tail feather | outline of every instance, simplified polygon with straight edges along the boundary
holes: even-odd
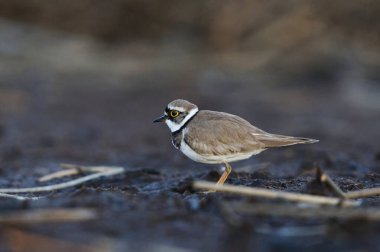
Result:
[[[287,146],[299,144],[310,144],[314,143],[319,142],[319,140],[307,138],[299,137],[284,136],[282,135],[269,134],[267,135],[262,135],[257,137],[257,141],[258,140],[262,143],[263,143],[266,148]]]

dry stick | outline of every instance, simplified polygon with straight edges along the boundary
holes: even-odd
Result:
[[[326,173],[321,170],[319,166],[317,166],[317,177],[322,183],[326,183],[330,188],[332,188],[335,193],[342,198],[347,199],[355,199],[376,196],[380,195],[380,187],[359,190],[348,192],[343,192],[340,188]]]
[[[80,172],[103,172],[111,170],[117,168],[121,168],[123,167],[107,166],[88,166],[69,164],[63,163],[59,165],[61,166],[60,167],[64,169],[75,169],[79,171]]]
[[[31,223],[54,222],[70,222],[85,221],[94,219],[98,216],[95,211],[91,209],[82,208],[74,209],[68,209],[62,208],[64,209],[44,209],[25,211],[18,211],[6,214],[0,214],[0,224],[26,224]]]
[[[10,198],[22,201],[25,200],[36,200],[42,198],[40,197],[31,197],[21,196],[9,194],[4,193],[0,193],[0,197],[9,198]]]
[[[336,195],[342,198],[347,198],[346,194],[342,191],[340,187],[333,181],[329,175],[328,175],[323,171],[321,169],[318,165],[317,167],[317,179],[328,186],[333,190]]]
[[[71,176],[76,175],[80,172],[76,169],[71,169],[67,170],[64,170],[60,171],[50,174],[44,176],[39,178],[38,181],[41,182],[45,182],[53,179],[62,178],[67,176]]]
[[[67,176],[71,176],[79,174],[85,172],[91,172],[102,173],[106,172],[111,171],[116,168],[120,168],[122,167],[117,167],[97,166],[85,166],[66,164],[60,164],[61,168],[67,169],[50,174],[46,175],[40,178],[39,177],[39,182],[45,182],[54,179],[61,178]]]
[[[109,171],[92,174],[79,178],[66,182],[53,185],[25,188],[0,188],[0,193],[22,193],[43,192],[57,190],[66,188],[79,185],[91,180],[93,180],[102,177],[107,177],[122,173],[126,170],[125,169],[121,167],[109,167],[108,170]]]
[[[272,199],[280,199],[285,200],[302,203],[319,204],[331,205],[352,206],[356,206],[360,205],[360,201],[344,200],[337,198],[329,197],[312,195],[296,193],[284,192],[264,189],[248,187],[243,186],[223,185],[217,185],[214,183],[202,181],[197,181],[193,183],[193,188],[198,189],[206,190],[210,190],[240,194],[251,196],[262,197]]]
[[[346,198],[351,199],[362,198],[367,197],[376,196],[380,195],[380,187],[376,187],[376,188],[365,189],[361,190],[353,191],[345,193]]]

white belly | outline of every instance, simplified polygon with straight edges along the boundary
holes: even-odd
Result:
[[[230,162],[242,160],[250,158],[253,155],[259,154],[261,152],[266,149],[264,149],[258,150],[254,152],[246,153],[238,153],[227,155],[220,156],[208,155],[200,155],[197,153],[187,145],[185,141],[182,140],[181,143],[180,148],[181,152],[191,159],[197,162],[203,163],[214,164],[218,164],[226,162]]]

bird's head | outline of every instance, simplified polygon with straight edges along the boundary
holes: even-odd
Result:
[[[199,111],[197,105],[193,104],[188,101],[182,99],[178,99],[169,103],[165,109],[165,111],[163,115],[155,120],[153,121],[156,122],[165,122],[171,131],[172,132],[178,131],[179,130]]]

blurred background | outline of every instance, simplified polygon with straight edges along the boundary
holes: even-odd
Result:
[[[160,0],[86,0],[68,1],[46,0],[2,0],[0,7],[0,186],[23,186],[36,184],[36,174],[44,174],[55,169],[62,162],[148,168],[192,177],[192,170],[204,175],[211,170],[186,158],[171,146],[170,135],[165,125],[155,125],[151,121],[161,115],[167,103],[176,98],[188,99],[203,109],[217,110],[237,114],[269,132],[321,139],[319,144],[269,152],[244,162],[240,165],[257,166],[264,162],[272,164],[271,172],[273,176],[294,175],[294,171],[320,160],[330,168],[339,167],[339,174],[356,174],[359,180],[369,172],[379,170],[380,148],[378,141],[380,137],[380,2],[375,0],[346,1],[308,0],[268,1],[258,0],[200,0],[186,1]],[[172,238],[167,232],[165,238],[180,246],[192,243],[184,238]],[[119,227],[111,227],[123,235],[129,235]],[[216,248],[206,242],[198,248]]]

